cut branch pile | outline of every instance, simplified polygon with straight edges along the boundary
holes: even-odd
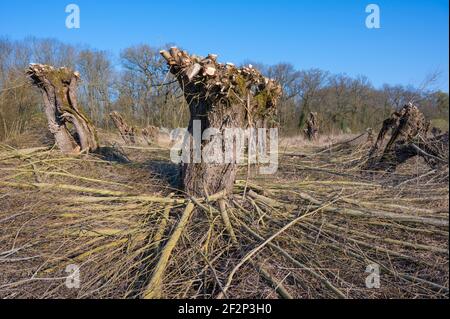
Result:
[[[366,178],[359,173],[368,151],[366,143],[354,141],[322,149],[302,150],[306,155],[299,157],[283,155],[279,172],[272,178],[246,177],[247,168],[243,166],[231,193],[224,192],[207,197],[186,197],[176,192],[160,177],[152,176],[146,163],[116,164],[102,160],[95,155],[68,157],[46,148],[18,150],[2,145],[0,154],[0,298],[7,298],[261,298],[448,298],[448,221],[448,169],[428,172],[426,167],[407,166],[410,170],[392,173],[386,178]],[[379,265],[381,280],[379,289],[366,288],[367,266]],[[78,265],[80,270],[80,289],[67,289],[66,282],[68,265]],[[160,150],[149,155],[160,160]],[[286,155],[297,150],[287,148]]]
[[[43,147],[19,150],[0,144],[0,298],[284,298],[449,298],[449,281],[448,133],[428,137],[428,124],[418,108],[409,104],[385,121],[374,145],[368,150],[368,141],[358,142],[364,135],[321,149],[302,150],[301,156],[295,156],[299,150],[286,147],[281,155],[279,172],[270,178],[252,176],[252,167],[227,164],[196,163],[193,158],[181,167],[184,192],[172,188],[169,178],[151,170],[152,164],[147,161],[115,163],[102,159],[100,154],[88,154],[99,148],[94,127],[77,106],[76,92],[79,74],[68,69],[32,63],[27,71],[31,81],[42,91],[49,128],[62,152],[79,156],[68,156]],[[172,48],[161,53],[184,93],[191,115],[188,130],[191,139],[184,147],[194,148],[194,121],[200,121],[200,135],[208,128],[216,128],[221,135],[228,128],[266,128],[276,126],[277,103],[282,93],[280,84],[265,77],[251,66],[239,68],[230,63],[218,64],[216,54],[203,58]],[[111,117],[125,142],[132,144],[143,138],[149,145],[159,132],[154,126],[139,130],[127,124],[119,113],[113,112]],[[381,286],[375,290],[368,288],[366,269],[380,268]],[[317,138],[319,127],[316,113],[310,113],[305,134],[311,139]],[[70,290],[67,284],[69,265],[80,269],[79,288]],[[388,176],[365,176],[360,170],[389,169]],[[425,165],[407,163],[407,159],[417,155],[423,157],[432,170]],[[160,149],[150,155],[160,164],[162,156]],[[201,151],[210,146],[211,140],[202,140]],[[383,149],[384,140],[389,130],[393,133]]]

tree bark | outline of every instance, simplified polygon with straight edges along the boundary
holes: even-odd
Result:
[[[131,125],[127,124],[122,115],[118,112],[115,111],[110,113],[110,116],[114,124],[119,131],[122,138],[126,144],[146,144],[150,145],[158,140],[159,134],[159,129],[154,126],[148,126],[142,129],[139,129]]]
[[[306,128],[304,132],[308,140],[313,141],[311,140],[316,140],[318,137],[319,130],[319,126],[318,117],[316,112],[310,112],[308,118],[306,122]]]
[[[223,64],[217,63],[217,56],[211,54],[204,58],[190,55],[176,48],[172,48],[168,51],[160,51],[168,64],[171,72],[177,79],[183,91],[190,110],[190,119],[188,127],[189,138],[188,145],[193,150],[194,121],[198,120],[201,125],[200,131],[202,135],[206,129],[215,128],[223,136],[224,129],[231,128],[263,127],[271,124],[276,115],[276,104],[282,93],[281,88],[277,83],[262,76],[260,72],[251,67],[236,68],[232,63]],[[205,163],[202,158],[201,163],[193,163],[195,155],[190,157],[191,163],[182,163],[182,180],[184,189],[189,195],[198,196],[207,196],[224,190],[231,193],[236,176],[237,163],[219,164]],[[202,141],[199,149],[202,151],[216,141]],[[222,151],[226,150],[222,138]]]
[[[76,93],[78,83],[80,79],[79,74],[67,68],[55,68],[51,66],[39,64],[31,64],[27,70],[27,74],[31,79],[33,84],[39,88],[43,96],[44,104],[44,109],[48,123],[50,132],[54,135],[56,143],[63,153],[78,153],[81,151],[95,151],[98,147],[98,143],[95,128],[90,121],[82,112],[78,107]],[[73,125],[75,131],[72,135],[67,126],[69,122]]]
[[[111,111],[110,116],[119,132],[122,138],[126,144],[135,144],[136,142],[136,131],[135,127],[128,125],[125,121],[120,113],[116,112],[112,112]]]
[[[144,141],[149,145],[158,141],[159,134],[159,130],[157,127],[153,126],[150,125],[145,128],[141,129],[141,134]]]
[[[422,112],[415,105],[409,104],[404,106],[401,110],[392,114],[391,117],[385,120],[375,143],[369,153],[369,159],[366,167],[369,169],[394,171],[397,166],[413,156],[420,155],[413,146],[413,142],[425,147],[429,143],[436,144],[436,142],[428,138],[429,122],[427,122]],[[392,134],[380,156],[379,151],[389,130],[391,130]],[[437,143],[442,145],[442,142]]]

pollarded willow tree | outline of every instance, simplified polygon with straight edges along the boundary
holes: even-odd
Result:
[[[121,136],[125,143],[130,144],[135,144],[137,131],[135,127],[130,125],[128,125],[122,115],[118,112],[115,111],[110,113],[110,117],[112,120],[117,129],[118,129]]]
[[[38,64],[30,64],[27,73],[33,84],[39,88],[43,96],[44,104],[44,109],[47,119],[50,132],[53,134],[57,145],[63,153],[78,153],[82,151],[95,151],[98,147],[98,142],[95,128],[91,122],[82,112],[78,107],[77,100],[77,88],[80,77],[79,73],[64,67],[58,69],[48,65]],[[70,132],[69,123],[73,126],[75,132]]]
[[[318,114],[315,112],[310,112],[308,118],[306,122],[306,127],[304,130],[305,135],[309,141],[315,140],[318,138],[319,130],[319,125]]]
[[[116,111],[110,113],[110,117],[118,130],[122,138],[126,144],[146,143],[150,145],[159,139],[159,128],[150,125],[144,128],[140,129],[128,124],[120,113]]]
[[[171,72],[177,79],[189,106],[190,114],[188,133],[193,137],[194,121],[198,120],[201,125],[201,133],[210,128],[216,128],[220,135],[227,128],[262,128],[270,126],[275,120],[277,108],[277,103],[282,93],[281,86],[273,80],[267,78],[251,66],[239,68],[230,63],[222,64],[217,62],[217,56],[211,54],[204,58],[189,54],[176,48],[172,48],[168,51],[160,51],[168,64]],[[182,172],[182,180],[185,191],[189,194],[195,196],[204,196],[211,195],[223,190],[231,192],[236,177],[237,163],[224,164],[198,163],[183,163]],[[203,151],[213,141],[207,140],[200,143]]]
[[[369,153],[369,158],[366,164],[366,169],[394,171],[398,165],[415,156],[422,156],[428,164],[434,168],[439,165],[448,164],[448,141],[449,137],[448,132],[445,134],[440,134],[430,137],[428,133],[430,124],[417,106],[410,103],[403,107],[400,111],[394,112],[391,117],[385,120],[375,143],[372,147]],[[383,150],[380,151],[388,131],[392,132],[391,136]]]

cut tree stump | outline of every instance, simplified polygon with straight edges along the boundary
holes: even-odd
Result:
[[[157,141],[159,136],[159,130],[157,127],[153,126],[148,126],[145,128],[141,129],[141,133],[142,137],[146,143],[150,145],[151,144]]]
[[[120,113],[114,111],[110,113],[110,116],[114,124],[119,131],[120,134],[122,138],[126,144],[135,144],[136,142],[136,135],[137,131],[136,128],[127,124],[124,119]]]
[[[424,158],[429,165],[433,167],[443,164],[448,163],[448,133],[437,136],[428,137],[429,123],[425,118],[423,114],[417,107],[411,104],[405,105],[400,111],[392,113],[391,117],[385,120],[376,140],[369,153],[369,159],[365,168],[372,170],[381,170],[394,171],[398,165],[404,162],[414,156],[420,156]],[[380,152],[384,140],[390,129],[392,134],[382,152]]]
[[[282,92],[281,86],[273,80],[265,78],[262,74],[251,66],[239,68],[230,63],[224,64],[218,63],[216,55],[211,54],[204,58],[191,55],[174,47],[167,51],[160,52],[169,65],[170,72],[176,77],[183,92],[190,109],[190,119],[188,129],[189,136],[193,136],[194,121],[198,120],[201,124],[201,135],[206,129],[215,128],[221,135],[226,128],[246,128],[250,126],[254,128],[261,128],[274,125],[277,108],[277,104]],[[191,157],[191,163],[183,163],[182,170],[182,182],[185,190],[189,195],[203,197],[223,190],[231,192],[236,176],[237,164],[226,164],[194,163]],[[202,151],[215,141],[202,141],[200,147]]]
[[[31,80],[33,84],[39,88],[43,96],[44,104],[44,109],[47,119],[50,132],[54,135],[55,140],[60,150],[64,153],[78,153],[82,151],[95,151],[98,147],[98,142],[95,128],[91,122],[78,107],[77,102],[77,86],[80,79],[79,73],[64,67],[58,69],[48,65],[38,64],[30,64],[27,70],[27,74]],[[68,123],[74,126],[74,133],[69,130]]]
[[[115,111],[110,113],[110,116],[114,124],[119,131],[122,138],[126,144],[136,144],[145,143],[149,145],[153,143],[158,140],[159,134],[159,129],[154,126],[149,126],[143,129],[139,129],[131,125],[127,124],[122,115],[118,112]]]
[[[306,127],[304,130],[305,136],[306,136],[308,140],[312,141],[317,139],[318,138],[319,130],[319,125],[318,116],[316,112],[310,112],[308,118],[306,122]]]

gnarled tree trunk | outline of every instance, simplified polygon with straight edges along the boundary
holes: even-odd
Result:
[[[38,87],[42,93],[44,102],[44,109],[48,123],[50,132],[54,135],[56,143],[62,152],[67,153],[78,153],[81,151],[95,151],[98,147],[98,143],[95,128],[89,120],[81,111],[78,107],[76,94],[78,82],[80,79],[79,74],[68,68],[55,68],[51,66],[39,64],[31,64],[27,70],[27,74],[31,79],[34,85]],[[72,124],[75,130],[72,135],[67,126],[68,122]]]
[[[127,124],[122,115],[118,112],[115,111],[110,113],[110,116],[114,124],[119,131],[122,138],[126,144],[146,143],[150,145],[158,140],[159,133],[159,129],[154,126],[149,126],[143,129],[139,129],[131,125]]]
[[[144,141],[149,145],[150,145],[153,143],[157,142],[159,135],[159,130],[157,127],[153,126],[150,125],[145,128],[141,129],[141,134]]]
[[[125,121],[121,114],[115,111],[110,113],[110,116],[117,129],[118,129],[121,136],[125,143],[130,144],[135,144],[136,142],[136,131],[135,127],[128,125]]]
[[[306,138],[311,141],[314,140],[318,139],[319,128],[319,124],[318,117],[316,112],[310,112],[308,118],[306,122],[306,128],[304,131]]]
[[[415,155],[424,155],[417,152],[415,143],[425,146],[429,141],[434,144],[427,136],[429,125],[421,111],[415,105],[409,104],[404,106],[401,110],[392,114],[391,117],[385,120],[375,143],[369,153],[369,160],[367,164],[367,169],[380,169],[395,170],[398,164]],[[392,134],[383,151],[379,155],[385,137],[390,129]]]
[[[217,56],[211,54],[204,58],[190,55],[176,48],[172,48],[168,51],[160,51],[170,67],[170,72],[176,77],[183,91],[190,110],[190,117],[188,132],[191,138],[194,134],[194,121],[198,120],[201,125],[201,135],[207,128],[216,128],[221,135],[226,128],[243,128],[267,125],[271,118],[275,118],[276,110],[276,104],[281,94],[281,87],[275,82],[266,78],[259,72],[251,67],[238,68],[229,63],[221,64],[217,62]],[[223,164],[199,163],[194,163],[195,154],[189,163],[183,163],[182,172],[182,178],[185,191],[189,194],[195,196],[202,196],[211,195],[223,190],[231,192],[236,176],[237,164],[233,163]],[[211,145],[212,141],[202,141],[199,149],[203,150]],[[226,149],[222,140],[222,150]],[[191,139],[190,146],[194,148]]]

